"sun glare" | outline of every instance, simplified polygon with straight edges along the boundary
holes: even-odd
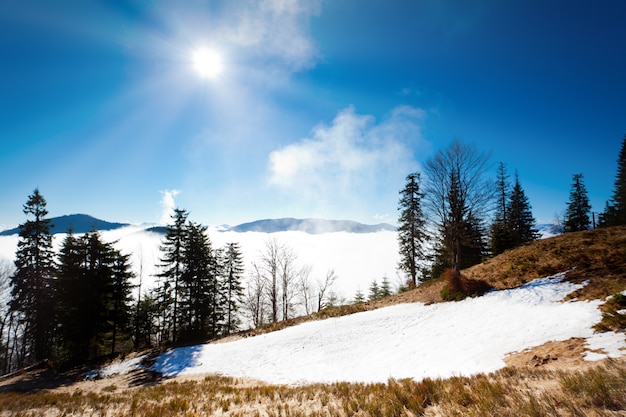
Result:
[[[196,72],[203,78],[212,79],[220,75],[223,70],[222,58],[220,54],[214,50],[212,50],[205,48],[201,48],[193,51],[192,58],[193,66]]]

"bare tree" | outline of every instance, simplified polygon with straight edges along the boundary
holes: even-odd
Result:
[[[12,320],[12,316],[9,308],[10,296],[10,278],[15,269],[14,265],[11,261],[4,259],[0,259],[0,363],[4,372],[8,372],[9,359],[10,331],[10,327]]]
[[[326,274],[324,281],[318,281],[317,302],[317,311],[319,312],[320,310],[328,305],[328,300],[337,298],[336,295],[331,293],[331,288],[337,278],[335,274],[334,270],[329,270]]]
[[[492,209],[494,190],[493,184],[484,178],[488,167],[489,155],[478,151],[474,145],[467,145],[455,140],[447,149],[440,151],[432,158],[427,161],[424,168],[427,179],[425,190],[425,198],[426,208],[433,222],[440,232],[442,242],[448,254],[451,267],[458,271],[463,265],[463,247],[475,245],[474,237],[475,225],[481,222]]]
[[[282,319],[287,321],[293,308],[293,299],[296,293],[294,286],[294,282],[298,276],[299,272],[296,266],[296,256],[294,252],[291,248],[284,245],[280,245],[279,250],[279,259],[280,275],[282,298]]]
[[[267,238],[264,249],[260,255],[259,264],[254,266],[260,277],[263,277],[265,290],[270,308],[271,317],[270,318],[271,322],[277,322],[280,309],[280,281],[279,277],[280,271],[280,260],[281,244],[274,238]]]
[[[264,314],[265,316],[264,305],[265,280],[257,265],[253,263],[252,268],[252,275],[249,280],[247,290],[245,296],[244,303],[250,319],[253,325],[257,327],[264,323]]]
[[[313,293],[314,288],[311,279],[311,271],[312,269],[310,265],[306,265],[301,268],[299,275],[298,282],[298,291],[300,295],[302,305],[304,309],[306,315],[310,315],[313,311],[313,299],[315,295]]]

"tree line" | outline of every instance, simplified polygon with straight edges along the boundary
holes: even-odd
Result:
[[[77,363],[140,348],[206,340],[237,331],[241,323],[239,310],[243,303],[243,259],[238,243],[228,243],[225,248],[213,249],[205,227],[187,219],[189,213],[180,209],[175,210],[172,224],[167,226],[161,249],[159,281],[155,288],[142,294],[140,288],[136,300],[132,295],[136,289],[129,255],[115,249],[115,242],[104,242],[97,230],[77,236],[70,230],[62,242],[58,254],[52,249],[51,220],[47,218],[47,202],[36,188],[22,209],[28,219],[21,225],[14,269],[3,265],[1,286],[5,293],[10,292],[8,307],[0,318],[0,369],[3,373],[44,360],[67,364]]]
[[[57,254],[52,247],[51,220],[47,218],[47,202],[36,188],[22,209],[28,220],[21,224],[15,264],[0,264],[0,294],[10,294],[10,300],[0,314],[0,374],[47,359],[62,364],[73,364],[142,348],[197,343],[220,337],[239,331],[245,318],[254,326],[288,319],[301,314],[310,314],[343,301],[331,290],[337,275],[330,269],[322,279],[315,279],[310,265],[299,264],[294,250],[274,238],[268,238],[257,260],[253,261],[246,288],[243,284],[245,270],[242,252],[238,243],[228,243],[222,248],[214,248],[207,232],[207,227],[190,220],[187,210],[176,208],[162,238],[155,287],[142,291],[142,276],[136,277],[132,270],[129,254],[123,254],[115,248],[116,242],[105,242],[97,231],[76,235],[70,230],[61,243]]]
[[[496,180],[492,181],[487,177],[490,155],[479,151],[475,146],[456,141],[426,161],[421,172],[409,173],[399,198],[398,237],[400,261],[398,267],[408,278],[408,286],[415,286],[418,282],[441,276],[445,269],[451,269],[457,273],[485,259],[539,238],[530,203],[523,189],[517,171],[512,184],[505,164],[500,162],[497,167]],[[593,227],[606,227],[626,224],[626,134],[618,158],[618,165],[613,195],[596,222],[591,216],[591,208],[582,173],[574,174],[563,221],[559,224],[563,233],[587,230]]]

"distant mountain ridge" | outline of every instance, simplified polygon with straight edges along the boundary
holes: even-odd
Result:
[[[396,231],[396,226],[384,223],[372,225],[363,224],[355,221],[345,220],[279,218],[281,219],[264,219],[245,223],[231,227],[222,225],[218,228],[218,232],[230,231],[242,233],[247,232],[274,233],[288,231],[299,231],[311,234],[318,234],[336,232],[359,233],[373,233],[381,231]],[[51,234],[67,233],[71,228],[73,232],[79,234],[96,230],[101,231],[113,230],[131,225],[127,223],[108,222],[85,214],[72,214],[49,219],[53,225]],[[165,226],[152,226],[144,229],[149,232],[164,234],[166,230]],[[18,227],[0,232],[0,236],[6,236],[20,233]]]
[[[310,234],[317,234],[335,232],[362,233],[372,233],[382,231],[396,231],[396,227],[389,224],[383,223],[372,225],[363,224],[355,221],[345,220],[305,219],[283,218],[278,219],[265,219],[241,224],[228,229],[237,232],[257,232],[272,233],[288,231],[301,231]]]
[[[74,214],[55,217],[50,219],[52,224],[51,234],[66,233],[72,228],[73,233],[85,233],[96,230],[103,231],[118,229],[119,228],[129,226],[129,224],[104,221],[85,214]],[[19,234],[19,227],[0,232],[0,236],[6,236],[15,234]]]

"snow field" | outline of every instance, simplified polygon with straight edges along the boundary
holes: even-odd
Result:
[[[159,356],[153,368],[167,376],[212,373],[256,379],[276,384],[332,383],[338,381],[365,382],[385,382],[390,378],[441,378],[495,371],[505,366],[504,357],[509,353],[555,341],[578,337],[589,338],[591,346],[601,350],[610,344],[619,355],[619,347],[626,348],[626,343],[616,344],[615,338],[593,335],[592,326],[601,319],[600,301],[581,301],[559,302],[564,296],[582,286],[561,281],[562,275],[537,280],[517,289],[490,292],[484,296],[455,303],[443,303],[426,306],[422,304],[403,304],[332,319],[310,322],[268,334],[224,343],[200,345],[176,349]]]

